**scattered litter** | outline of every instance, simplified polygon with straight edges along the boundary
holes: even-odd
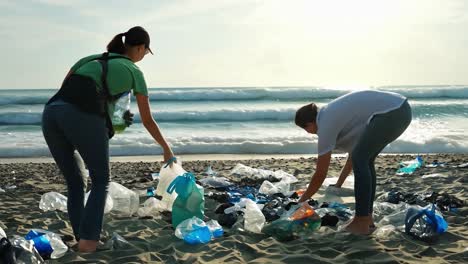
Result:
[[[249,167],[239,163],[232,169],[231,174],[234,175],[242,177],[250,177],[256,179],[267,179],[272,176],[273,177],[279,180],[282,180],[288,183],[293,183],[298,181],[297,178],[292,175],[281,170],[274,171],[261,169],[257,169]]]
[[[212,220],[207,223],[195,216],[181,222],[176,228],[175,234],[177,238],[183,239],[187,243],[192,245],[197,244],[208,243],[212,238],[216,238],[222,236],[224,232],[221,226],[216,221]]]
[[[36,229],[32,229],[25,237],[26,240],[32,240],[34,246],[41,256],[45,259],[51,258],[52,259],[56,259],[62,257],[68,250],[68,248],[63,242],[59,235],[49,231]]]
[[[274,221],[266,225],[265,226],[262,231],[267,234],[271,235],[280,241],[288,241],[298,238],[296,237],[307,236],[313,231],[319,228],[321,224],[321,219],[311,206],[306,203],[302,203],[304,204],[294,206],[288,211],[283,214],[280,219]]]
[[[433,173],[435,174],[430,174],[424,175],[420,178],[435,178],[446,177],[446,175],[439,173]]]
[[[148,187],[147,190],[147,197],[151,197],[155,196],[155,188],[153,187]]]
[[[430,164],[425,165],[425,167],[429,168],[444,167],[446,166],[446,163],[441,163],[436,160],[434,161]]]
[[[412,173],[423,165],[423,161],[422,157],[418,155],[414,160],[402,162],[400,164],[401,168],[397,171],[396,175],[412,174]]]
[[[128,249],[128,248],[130,244],[128,241],[117,233],[115,232],[113,232],[112,236],[102,247],[102,249],[113,250],[124,249]]]
[[[408,209],[405,219],[405,233],[412,236],[417,239],[427,242],[434,242],[439,235],[447,231],[448,225],[441,213],[436,210],[434,203],[424,208],[412,207]]]
[[[211,187],[217,189],[223,189],[225,188],[233,185],[227,178],[223,177],[221,177],[209,176],[198,181],[201,183],[201,184],[207,187]]]
[[[47,192],[41,196],[41,199],[39,204],[39,208],[44,211],[53,211],[58,210],[63,212],[67,212],[67,197],[62,194],[55,192]]]
[[[256,233],[261,233],[261,232],[266,220],[262,212],[255,202],[254,202],[249,199],[246,200],[246,205],[244,217],[244,229],[251,232]]]
[[[125,215],[130,216],[137,212],[139,205],[139,197],[137,193],[129,189],[122,185],[115,182],[110,182],[109,186],[109,190],[108,194],[112,199],[113,206],[111,207],[113,212],[115,211]]]
[[[207,167],[203,173],[202,174],[202,175],[207,176],[216,176],[218,173],[214,171],[213,171],[211,166],[207,166]]]
[[[151,173],[151,176],[153,180],[159,179],[160,175],[160,173]]]
[[[153,216],[154,217],[159,215],[164,209],[161,205],[161,201],[154,197],[150,197],[143,203],[143,207],[142,207],[137,210],[137,215],[141,217]]]

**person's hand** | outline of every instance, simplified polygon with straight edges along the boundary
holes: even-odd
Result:
[[[172,167],[172,163],[176,162],[177,160],[174,156],[174,155],[171,149],[169,148],[167,149],[165,149],[163,154],[164,160],[164,161],[167,165],[168,162],[171,168]]]
[[[131,110],[128,110],[124,112],[123,118],[125,122],[128,128],[132,123],[133,125],[133,120],[134,114],[129,111]]]

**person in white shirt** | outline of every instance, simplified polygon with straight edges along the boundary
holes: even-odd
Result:
[[[348,157],[335,187],[340,187],[353,169],[355,179],[355,190],[356,212],[355,217],[346,225],[345,230],[357,234],[370,234],[375,227],[372,216],[376,185],[376,176],[374,164],[375,158],[387,145],[395,140],[404,132],[411,122],[412,117],[411,108],[406,98],[396,93],[372,90],[352,92],[337,98],[319,109],[314,103],[303,106],[296,112],[295,123],[309,133],[318,135],[318,159],[315,172],[309,184],[307,189],[298,202],[304,202],[317,192],[326,177],[330,162],[332,150],[340,150],[348,153]]]

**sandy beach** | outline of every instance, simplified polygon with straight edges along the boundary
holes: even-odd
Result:
[[[442,212],[449,225],[448,232],[440,236],[437,242],[430,244],[415,239],[399,231],[384,235],[374,234],[368,237],[357,236],[341,231],[336,227],[322,227],[309,237],[282,243],[264,234],[254,234],[238,228],[225,228],[225,236],[202,245],[189,245],[175,236],[168,214],[141,218],[137,216],[125,217],[111,213],[105,216],[101,241],[106,242],[115,231],[129,242],[125,246],[117,249],[104,249],[92,254],[81,254],[74,251],[75,243],[67,214],[59,211],[45,212],[38,208],[42,193],[54,191],[67,195],[63,177],[51,159],[1,159],[0,164],[0,187],[15,185],[17,187],[0,193],[0,225],[9,236],[16,235],[24,236],[32,228],[46,229],[61,235],[63,240],[70,248],[66,255],[56,260],[50,260],[46,263],[424,263],[468,263],[468,235],[467,180],[468,168],[453,167],[468,162],[468,154],[442,154],[422,155],[427,165],[435,161],[445,163],[444,167],[422,167],[411,175],[395,175],[399,162],[414,159],[415,155],[380,155],[376,160],[377,182],[377,197],[394,189],[406,193],[414,193],[431,191],[450,194],[465,202],[465,206],[453,212]],[[266,155],[202,155],[184,156],[183,166],[185,170],[193,172],[198,180],[205,176],[200,175],[209,164],[219,175],[235,180],[229,172],[238,162],[251,167],[273,170],[281,169],[297,177],[300,181],[292,186],[295,190],[304,188],[311,178],[316,159],[311,156],[302,157],[291,155],[274,156]],[[161,157],[112,157],[112,180],[136,191],[142,191],[151,186],[156,187],[158,182],[152,180],[150,173],[160,171]],[[332,159],[328,177],[337,177],[346,159],[340,155]],[[205,217],[216,219],[214,211],[219,202],[205,196]],[[437,178],[421,176],[435,173],[443,174]],[[145,197],[140,197],[140,203],[145,202]],[[211,191],[205,187],[205,194]]]

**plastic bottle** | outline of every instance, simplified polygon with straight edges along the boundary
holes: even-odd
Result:
[[[124,118],[124,113],[129,110],[130,110],[130,96],[131,98],[130,92],[125,92],[115,101],[113,113],[111,117],[112,124],[114,129],[115,133],[120,133],[124,131],[127,126],[127,125]]]
[[[41,198],[39,205],[39,208],[45,211],[52,211],[57,210],[65,212],[67,212],[67,197],[59,193],[55,192],[49,192],[42,195]]]
[[[139,198],[138,194],[122,185],[115,182],[109,182],[109,195],[112,199],[113,204],[112,209],[113,211],[117,211],[129,216],[137,212],[139,205]]]

